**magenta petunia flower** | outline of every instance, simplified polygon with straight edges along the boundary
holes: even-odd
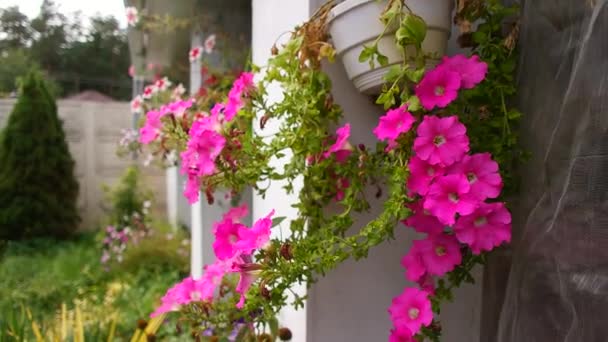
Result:
[[[199,199],[200,186],[199,179],[197,175],[193,173],[189,173],[187,180],[185,184],[184,191],[183,193],[186,198],[190,204],[196,203]]]
[[[394,145],[396,140],[400,135],[409,131],[416,119],[407,111],[407,106],[404,105],[396,109],[389,110],[385,115],[381,117],[378,126],[372,131],[379,140],[387,140],[389,144]]]
[[[455,221],[455,214],[466,215],[471,214],[480,204],[479,199],[470,192],[471,187],[466,177],[461,174],[440,177],[433,183],[424,201],[424,208],[439,219],[439,221],[447,225],[453,225]]]
[[[140,142],[143,144],[148,144],[155,140],[159,135],[161,131],[162,124],[161,120],[162,114],[158,111],[152,110],[146,113],[146,120],[143,127],[140,130]]]
[[[403,224],[416,230],[417,232],[431,234],[439,234],[444,232],[445,225],[441,223],[438,219],[423,208],[422,200],[409,204],[408,207],[412,210],[413,214],[405,220],[404,219]]]
[[[204,47],[198,46],[192,48],[189,53],[189,57],[190,63],[194,63],[195,61],[199,60],[202,54],[203,48]]]
[[[428,293],[415,288],[406,288],[402,294],[392,300],[391,306],[388,310],[394,325],[397,330],[406,329],[410,331],[412,335],[418,334],[422,326],[429,326],[433,319],[433,315],[431,307],[431,303],[428,297]]]
[[[422,258],[422,249],[421,240],[414,240],[411,247],[406,255],[401,259],[401,265],[405,268],[406,272],[406,278],[413,282],[418,282],[427,274],[427,270],[425,266],[424,262]]]
[[[271,232],[272,220],[272,216],[275,214],[273,209],[267,216],[256,221],[250,229],[244,228],[240,235],[239,235],[241,239],[235,244],[241,253],[249,255],[254,251],[264,246],[269,241]]]
[[[352,152],[353,148],[348,141],[349,137],[350,137],[351,127],[349,123],[348,123],[341,127],[336,130],[336,140],[333,145],[330,146],[328,150],[324,152],[323,157],[324,159],[328,158],[333,154],[334,154],[338,163],[342,163],[346,161]]]
[[[423,263],[429,275],[442,276],[448,272],[452,271],[455,267],[460,264],[462,260],[462,256],[460,251],[460,247],[455,237],[451,235],[441,234],[427,236],[426,240],[420,240],[418,246],[420,255]]]
[[[407,327],[403,326],[398,329],[392,329],[389,338],[389,342],[417,342],[410,330]]]
[[[224,214],[222,219],[225,220],[231,220],[234,222],[239,222],[244,218],[247,216],[249,210],[247,204],[243,204],[243,205],[236,207],[231,208],[228,212]]]
[[[511,215],[503,203],[484,203],[470,215],[460,217],[453,228],[456,236],[459,241],[469,246],[474,254],[479,254],[483,251],[490,251],[505,242],[510,242],[511,238]]]
[[[461,54],[450,57],[444,56],[441,65],[451,71],[458,73],[461,79],[461,87],[467,89],[473,88],[485,79],[488,71],[488,65],[484,62],[480,60],[479,56],[474,55],[469,58]]]
[[[252,270],[249,268],[254,268],[251,263],[247,261],[241,261],[233,266],[239,274],[239,282],[238,282],[235,290],[240,296],[239,302],[237,302],[236,307],[240,309],[244,307],[247,292],[251,286],[257,279],[259,275],[259,271]]]
[[[440,164],[432,165],[422,160],[416,156],[413,156],[408,163],[410,174],[407,183],[407,187],[409,190],[422,196],[426,195],[433,180],[444,174],[444,168]]]
[[[467,178],[471,186],[471,193],[482,201],[488,198],[495,198],[499,196],[503,186],[502,179],[499,173],[499,167],[497,162],[493,161],[490,153],[478,153],[480,154],[467,155],[459,162],[452,165],[448,171],[448,174],[464,174]]]
[[[422,122],[417,129],[417,137],[414,142],[413,148],[418,158],[432,165],[436,165],[449,166],[462,159],[465,154],[469,151],[469,140],[466,134],[466,127],[458,120],[457,116],[452,116],[441,118],[434,116],[425,116]]]
[[[435,107],[444,108],[456,99],[461,85],[461,77],[458,73],[440,65],[426,74],[421,81],[415,88],[415,93],[422,105],[427,110],[433,110]]]
[[[213,231],[215,236],[215,240],[212,247],[216,256],[219,260],[226,260],[231,258],[240,253],[241,249],[237,244],[244,238],[245,231],[247,231],[247,227],[245,225],[235,222],[228,218],[214,224]]]

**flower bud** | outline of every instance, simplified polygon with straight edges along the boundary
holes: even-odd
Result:
[[[278,333],[280,341],[290,341],[292,338],[292,333],[289,328],[284,327],[279,329],[279,333]]]
[[[141,330],[144,330],[147,326],[148,324],[146,320],[140,319],[137,322],[137,328]]]
[[[291,260],[293,257],[291,245],[289,242],[285,242],[281,247],[280,252],[281,256],[286,260]]]

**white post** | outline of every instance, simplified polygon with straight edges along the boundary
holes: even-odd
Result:
[[[167,214],[169,222],[173,229],[177,229],[178,221],[178,196],[180,195],[179,190],[179,168],[176,166],[171,166],[166,168],[166,187],[167,209]]]
[[[252,6],[253,17],[252,52],[253,63],[257,65],[266,65],[267,60],[271,57],[270,50],[278,37],[285,38],[276,43],[284,42],[290,35],[283,34],[309,18],[309,0],[293,1],[286,7],[285,0],[252,0]],[[265,216],[274,208],[277,216],[286,216],[287,220],[282,223],[280,228],[273,228],[273,237],[282,236],[287,239],[291,233],[288,228],[290,220],[296,217],[297,211],[290,205],[297,201],[299,184],[294,185],[295,189],[293,194],[286,194],[282,188],[283,184],[276,182],[267,190],[267,195],[265,200],[254,194],[253,199],[253,214],[255,219]],[[286,307],[280,312],[279,317],[280,324],[290,329],[293,334],[292,342],[306,342],[307,318],[306,308],[297,311],[290,307]],[[269,101],[278,100],[282,95],[282,90],[277,87],[268,88]],[[272,132],[278,130],[279,123],[271,120],[262,133],[269,136]],[[288,152],[286,158],[272,160],[270,165],[281,170],[290,156]],[[306,295],[306,287],[304,283],[291,289],[299,295]],[[280,236],[278,229],[282,229]]]
[[[204,198],[203,194],[199,192],[199,201],[191,206],[191,274],[194,279],[198,279],[202,276],[203,264],[203,219],[202,215],[203,213],[202,202]],[[190,77],[190,94],[193,95],[197,92],[201,85],[202,81],[200,72],[201,68],[201,64],[200,59],[191,64]],[[192,36],[191,47],[202,46],[202,37],[196,31]]]

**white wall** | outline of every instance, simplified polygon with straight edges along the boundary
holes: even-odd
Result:
[[[252,0],[253,15],[252,56],[254,64],[263,66],[270,57],[270,50],[277,39],[281,36],[283,41],[290,36],[283,34],[309,17],[309,0]],[[282,184],[276,182],[267,191],[266,201],[255,195],[253,199],[253,208],[254,219],[266,216],[270,210],[275,209],[278,216],[295,217],[296,212],[290,205],[295,202],[297,195],[286,195],[282,188]],[[293,334],[293,342],[306,342],[306,309],[295,311],[290,308],[285,308],[280,314],[279,318],[280,322],[289,328]],[[270,100],[280,99],[282,93],[279,87],[269,89]],[[270,121],[263,131],[265,135],[278,128],[278,123]],[[289,236],[288,227],[289,223],[287,219],[281,226],[281,233],[284,238]],[[274,167],[281,168],[284,163],[280,160],[275,160],[271,162]],[[302,293],[306,292],[303,285],[293,290]],[[278,235],[277,229],[273,229],[273,234]],[[296,191],[299,187],[295,185]]]

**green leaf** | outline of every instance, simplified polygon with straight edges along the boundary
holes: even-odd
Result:
[[[278,336],[279,328],[279,323],[277,319],[273,317],[268,322],[271,334],[275,337]]]
[[[381,94],[376,101],[377,104],[381,104],[383,105],[385,110],[391,107],[395,104],[395,101],[394,96],[392,91],[388,91]]]
[[[396,38],[399,43],[404,46],[406,45],[413,44],[420,47],[426,36],[427,30],[427,26],[424,20],[420,17],[414,14],[407,14],[401,23],[399,28],[396,33]]]
[[[402,72],[402,69],[400,65],[393,65],[389,70],[384,76],[384,80],[387,82],[393,82],[398,79]]]
[[[373,45],[375,46],[365,46],[359,56],[359,62],[363,63],[372,59],[373,55],[375,54],[377,50],[377,46]]]
[[[388,65],[389,62],[387,57],[384,55],[378,52],[377,51],[376,57],[378,62],[381,66],[385,66]]]
[[[408,111],[413,112],[415,112],[421,109],[422,108],[421,105],[420,101],[418,97],[414,95],[411,95],[407,101],[408,107]]]
[[[274,227],[282,223],[286,218],[285,216],[280,216],[282,217],[275,217],[272,219],[272,223],[271,227]]]

